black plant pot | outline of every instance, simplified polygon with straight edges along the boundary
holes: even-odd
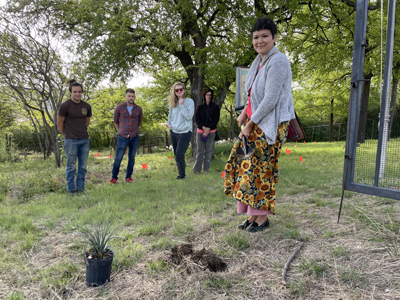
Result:
[[[97,287],[102,285],[110,281],[111,268],[113,259],[115,254],[110,250],[108,250],[109,256],[101,260],[97,259],[89,259],[85,255],[86,267],[86,285],[92,287]]]

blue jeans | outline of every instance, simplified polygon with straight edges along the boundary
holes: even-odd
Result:
[[[112,173],[112,179],[118,179],[118,176],[121,162],[128,146],[129,146],[128,158],[128,162],[126,174],[126,179],[131,177],[132,175],[135,162],[135,157],[137,149],[139,145],[139,134],[131,138],[126,138],[120,135],[118,135],[117,147],[116,151],[116,155],[113,166]]]
[[[185,171],[186,165],[185,158],[185,154],[188,148],[191,138],[192,133],[190,131],[187,133],[178,134],[171,131],[170,134],[171,136],[171,140],[174,151],[175,158],[178,170],[179,178],[185,178]]]
[[[89,153],[90,145],[90,139],[64,139],[64,148],[67,158],[66,176],[67,186],[67,192],[83,191],[85,188],[85,177],[87,170],[87,161]],[[78,169],[76,179],[76,183],[75,185],[76,162],[78,158]]]

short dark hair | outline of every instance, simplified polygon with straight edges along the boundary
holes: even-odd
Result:
[[[206,101],[206,99],[205,98],[207,93],[210,92],[212,93],[211,99],[211,103],[213,100],[214,94],[212,89],[208,88],[207,88],[203,90],[202,93],[202,100],[204,104]]]
[[[135,95],[135,90],[131,88],[127,88],[129,89],[126,89],[125,94],[130,93],[134,93]]]
[[[67,83],[69,86],[69,91],[72,92],[72,87],[80,86],[82,90],[83,93],[83,88],[82,84],[79,83],[74,80],[76,79],[70,79],[72,80],[68,80]]]
[[[275,23],[270,19],[266,17],[261,18],[257,19],[251,31],[251,34],[253,34],[253,32],[263,30],[270,30],[271,33],[274,38],[277,33],[277,27]]]

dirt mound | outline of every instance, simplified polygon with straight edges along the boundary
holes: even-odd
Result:
[[[193,244],[183,244],[172,248],[171,258],[174,263],[179,265],[183,261],[187,261],[189,260],[203,269],[207,269],[213,272],[225,271],[228,265],[211,250],[209,248],[208,250],[204,248],[198,251],[193,251]]]

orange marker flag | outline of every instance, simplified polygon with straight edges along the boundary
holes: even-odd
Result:
[[[142,164],[142,169],[147,169],[147,164]]]
[[[110,158],[113,156],[109,155],[107,156]]]
[[[300,162],[303,162],[303,159],[301,155],[300,158]]]
[[[223,170],[222,174],[222,178],[225,178],[225,172]]]
[[[303,144],[306,144],[306,141],[304,141]]]
[[[172,159],[172,155],[171,154],[170,159]]]
[[[297,147],[297,143],[296,145],[293,147]]]
[[[100,156],[100,153],[98,151],[97,156]]]

